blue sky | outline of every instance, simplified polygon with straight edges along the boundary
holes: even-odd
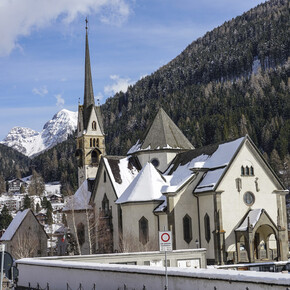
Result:
[[[103,104],[107,97],[113,96],[118,91],[125,90],[128,84],[133,84],[143,76],[150,74],[182,52],[190,43],[214,28],[265,1],[251,0],[235,1],[229,0],[119,0],[1,0],[0,7],[0,120],[0,140],[3,140],[13,126],[28,127],[40,132],[44,124],[56,113],[63,108],[76,111],[79,97],[83,101],[85,26],[85,16],[89,21],[89,37],[94,94]]]

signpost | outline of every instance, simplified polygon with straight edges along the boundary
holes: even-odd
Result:
[[[165,231],[161,232],[160,230],[159,235],[159,243],[160,251],[164,251],[165,253],[165,290],[169,289],[168,288],[168,283],[167,266],[167,251],[172,251],[172,236],[171,231]]]
[[[0,286],[0,290],[2,290],[3,282],[4,265],[4,258],[5,244],[0,244],[0,250],[2,254],[1,257],[1,275],[0,284],[1,282]]]

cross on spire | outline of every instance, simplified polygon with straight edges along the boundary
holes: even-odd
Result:
[[[86,27],[85,27],[87,31],[88,27],[88,23],[87,16],[85,20],[86,23]]]

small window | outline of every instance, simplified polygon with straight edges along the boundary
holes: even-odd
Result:
[[[144,245],[149,241],[148,224],[148,220],[143,216],[139,221],[139,241]]]
[[[104,183],[106,183],[106,171],[104,171]]]
[[[77,234],[78,240],[80,245],[83,245],[85,241],[85,227],[83,223],[81,223],[77,225]]]
[[[96,147],[96,141],[97,140],[93,139],[93,147]]]
[[[155,158],[151,160],[151,163],[157,168],[158,167],[160,163],[158,159],[156,158]]]
[[[250,175],[253,176],[254,176],[254,169],[252,165],[250,168]]]
[[[249,168],[250,167],[246,166],[246,170],[245,175],[248,176],[249,176]]]
[[[102,201],[102,209],[105,215],[108,215],[109,213],[109,201],[105,193]]]
[[[207,242],[208,244],[211,238],[210,225],[210,218],[207,213],[206,213],[204,217],[204,226],[205,234],[205,238]]]
[[[96,147],[100,148],[99,147],[99,138],[97,138],[96,145]]]
[[[183,230],[184,240],[189,244],[191,242],[192,238],[192,220],[190,216],[186,214],[183,219]]]
[[[94,120],[92,123],[92,130],[96,130],[96,122]]]
[[[90,138],[90,147],[92,147],[92,138]]]
[[[245,169],[242,165],[241,167],[241,175],[244,176],[245,174]]]
[[[243,199],[246,205],[249,206],[253,205],[255,201],[255,197],[253,193],[251,192],[246,192],[243,197]]]

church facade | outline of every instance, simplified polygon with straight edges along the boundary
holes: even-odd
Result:
[[[127,156],[106,156],[104,132],[101,119],[100,108],[95,106],[91,78],[88,47],[88,37],[86,33],[86,59],[84,104],[79,107],[79,119],[76,155],[78,159],[79,177],[79,186],[87,189],[82,193],[86,196],[84,206],[77,209],[78,221],[73,226],[71,217],[70,228],[75,228],[75,236],[80,236],[77,228],[82,228],[82,241],[81,250],[83,254],[93,253],[158,250],[158,231],[171,230],[173,237],[173,249],[181,249],[206,248],[208,264],[218,264],[259,261],[264,260],[286,260],[288,253],[288,238],[285,196],[288,192],[263,157],[248,135],[237,139],[196,149],[189,141],[161,107],[157,113],[154,120],[144,136],[128,151]],[[90,238],[90,252],[87,243]],[[88,211],[91,219],[86,219]],[[68,209],[68,216],[73,211]]]

